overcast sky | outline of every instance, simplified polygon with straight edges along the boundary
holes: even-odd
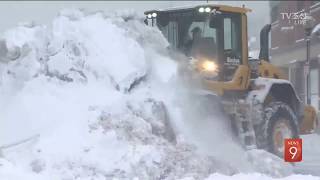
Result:
[[[92,1],[29,1],[0,1],[0,33],[10,28],[15,27],[18,23],[34,21],[38,24],[50,24],[52,19],[54,18],[61,9],[72,8],[84,8],[90,11],[99,11],[97,10],[111,11],[119,9],[134,9],[143,13],[144,10],[162,8],[177,6],[182,6],[190,4],[206,4],[206,1]],[[242,6],[242,4],[249,8],[253,9],[253,12],[248,14],[249,20],[249,33],[252,35],[257,36],[263,25],[269,22],[269,1],[264,1],[209,1],[209,3],[218,4],[225,4],[237,6]]]

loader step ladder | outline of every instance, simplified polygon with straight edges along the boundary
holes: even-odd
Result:
[[[241,99],[238,103],[238,104],[236,107],[236,124],[238,129],[239,137],[240,140],[243,146],[248,150],[257,148],[256,145],[256,138],[253,126],[252,118],[252,109],[251,104],[248,103],[242,100]]]

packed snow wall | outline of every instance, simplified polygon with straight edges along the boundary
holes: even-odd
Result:
[[[28,138],[28,140],[18,145],[2,149],[0,179],[52,180],[95,179],[174,179],[187,178],[204,179],[214,172],[229,175],[257,170],[243,156],[244,151],[233,141],[224,122],[218,117],[209,120],[200,116],[201,104],[197,105],[196,100],[189,96],[178,76],[179,61],[171,59],[166,48],[168,44],[158,29],[144,26],[142,18],[133,13],[124,12],[111,14],[97,13],[87,13],[77,10],[67,10],[61,12],[50,27],[28,24],[22,25],[4,33],[0,42],[1,77],[0,94],[0,132],[1,144],[8,144]],[[275,176],[289,175],[290,170],[280,168],[282,164],[278,164],[269,170],[259,170]]]

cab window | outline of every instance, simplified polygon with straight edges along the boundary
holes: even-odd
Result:
[[[237,63],[237,65],[241,64],[242,55],[241,42],[241,29],[240,18],[239,16],[231,17],[233,16],[229,17],[225,17],[223,20],[223,27],[224,47],[224,53],[227,59],[226,59],[228,62],[228,58],[233,60],[232,62],[230,61],[229,63]]]
[[[217,40],[216,42],[217,37],[217,33],[215,28],[209,26],[209,20],[207,19],[201,19],[194,21],[189,25],[187,33],[185,37],[185,40],[182,45],[183,50],[187,56],[190,56],[201,59],[214,60],[218,59],[217,58]]]
[[[177,48],[178,44],[178,23],[174,21],[170,21],[166,26],[159,27],[163,34],[167,39],[170,44],[171,47],[173,48]]]
[[[223,45],[222,50],[223,48],[222,58],[224,69],[224,73],[223,78],[226,82],[227,81],[232,79],[236,70],[241,63],[242,65],[242,46],[241,42],[242,38],[241,33],[241,16],[239,15],[229,14],[225,16],[224,16],[222,21],[223,25],[222,24],[223,30],[222,29],[223,36],[222,34],[223,39],[222,40]]]

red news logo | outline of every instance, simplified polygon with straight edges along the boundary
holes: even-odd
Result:
[[[298,162],[302,161],[302,139],[285,139],[284,156],[285,163],[286,162]]]

